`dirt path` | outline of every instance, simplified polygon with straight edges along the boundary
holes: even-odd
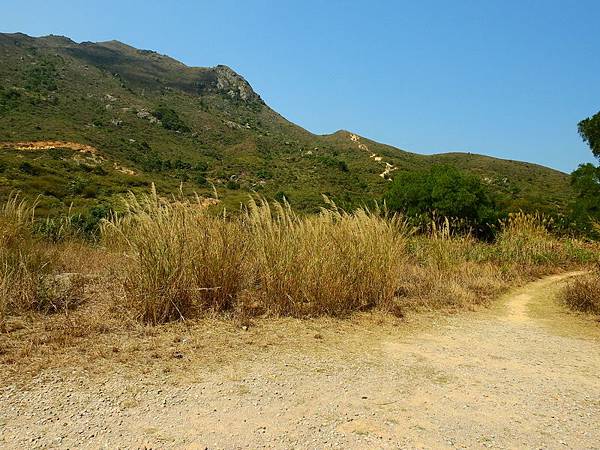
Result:
[[[372,153],[366,144],[360,142],[360,137],[354,134],[350,134],[350,140],[355,143],[356,143],[359,149],[365,151],[369,153],[371,158],[380,163],[384,165],[384,169],[379,176],[385,179],[390,179],[386,178],[394,171],[398,168],[388,162],[383,161],[383,157],[374,153]]]
[[[239,347],[235,363],[211,369],[195,365],[184,382],[118,369],[98,380],[69,374],[68,370],[46,373],[27,386],[7,385],[0,390],[0,448],[68,447],[87,448],[229,448],[353,448],[599,448],[600,436],[600,326],[563,311],[553,299],[558,289],[571,274],[547,277],[513,293],[489,310],[434,319],[415,331],[411,326],[330,330],[322,336],[314,336],[312,346],[272,345],[268,353],[255,353]]]

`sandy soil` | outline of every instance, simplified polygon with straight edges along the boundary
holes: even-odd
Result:
[[[0,390],[0,448],[171,448],[210,449],[257,448],[346,449],[389,448],[599,448],[600,437],[600,326],[588,319],[564,311],[555,300],[556,292],[573,273],[548,277],[511,293],[490,309],[444,317],[430,317],[422,323],[393,326],[388,323],[331,321],[325,323],[293,322],[297,339],[280,329],[281,343],[274,339],[260,351],[250,343],[267,332],[259,328],[246,331],[248,346],[239,341],[228,352],[227,363],[203,365],[200,358],[179,371],[147,371],[98,359],[99,370],[92,372],[66,365],[45,370],[29,381],[5,380]],[[175,364],[186,361],[186,354],[173,353]]]

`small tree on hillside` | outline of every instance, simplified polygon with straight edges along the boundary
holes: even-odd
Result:
[[[486,235],[491,232],[491,224],[495,223],[498,216],[495,203],[482,182],[475,176],[464,173],[451,166],[441,165],[435,165],[429,169],[404,173],[395,177],[385,197],[388,208],[392,210],[402,212],[410,217],[446,217],[464,220],[479,233]]]

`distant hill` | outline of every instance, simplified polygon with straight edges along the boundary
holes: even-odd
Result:
[[[430,156],[419,155],[375,142],[344,130],[325,136],[315,135],[285,119],[267,105],[242,76],[223,65],[210,68],[189,67],[171,58],[149,50],[139,50],[117,41],[77,43],[61,35],[34,38],[19,33],[0,36],[0,195],[18,189],[29,195],[40,195],[41,214],[64,210],[72,204],[75,210],[84,210],[99,204],[111,205],[117,195],[130,190],[147,190],[152,181],[162,193],[182,191],[210,194],[215,186],[224,205],[235,208],[254,191],[271,198],[287,197],[297,209],[314,212],[322,203],[322,194],[326,194],[342,206],[349,207],[381,198],[391,177],[400,172],[413,170],[437,163],[451,164],[475,173],[491,186],[505,206],[515,208],[553,210],[564,207],[571,193],[565,173],[533,164],[503,160],[473,154],[453,153]]]

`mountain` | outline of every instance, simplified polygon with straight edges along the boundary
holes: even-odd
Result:
[[[501,203],[512,208],[552,210],[563,207],[571,195],[567,176],[561,172],[537,165],[470,154],[457,153],[423,156],[378,143],[344,130],[323,136],[315,135],[285,119],[266,104],[243,77],[224,65],[209,68],[189,67],[167,56],[148,50],[140,50],[117,41],[77,43],[63,36],[32,37],[18,33],[0,35],[0,192],[4,196],[17,188],[28,195],[39,195],[41,214],[60,212],[71,205],[77,210],[112,204],[117,196],[130,190],[146,190],[153,181],[161,193],[211,193],[214,184],[224,206],[234,208],[247,199],[250,192],[258,192],[270,199],[284,196],[299,210],[313,211],[323,204],[322,194],[326,194],[342,206],[349,207],[381,198],[390,178],[403,171],[410,171],[436,163],[451,164],[477,174],[496,192]]]

